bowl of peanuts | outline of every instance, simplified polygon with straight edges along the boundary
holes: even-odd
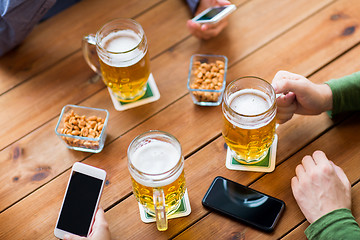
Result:
[[[106,137],[106,129],[108,120],[109,112],[105,109],[94,108],[74,105],[67,105],[63,107],[57,124],[55,130],[55,132],[64,143],[70,149],[87,152],[98,153],[103,149]]]
[[[226,83],[227,63],[228,61],[226,56],[220,55],[212,55],[195,54],[191,58],[188,77],[188,81],[187,86],[194,103],[198,105],[205,106],[216,106],[220,105],[225,88]]]

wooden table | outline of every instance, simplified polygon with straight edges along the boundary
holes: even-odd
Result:
[[[353,113],[332,121],[325,113],[317,116],[296,116],[289,122],[280,126],[276,131],[279,137],[275,172],[269,173],[249,172],[228,170],[225,166],[226,151],[221,133],[221,107],[201,107],[193,104],[186,87],[190,56],[197,53],[226,55],[229,60],[227,83],[243,75],[255,75],[271,81],[277,71],[283,69],[307,76],[314,82],[319,83],[358,71],[360,67],[360,0],[233,0],[238,9],[231,15],[227,29],[220,36],[208,41],[201,41],[190,35],[185,25],[190,14],[185,2],[178,0],[110,0],[106,1],[84,0],[37,26],[20,46],[0,59],[0,124],[1,128],[0,149],[0,239],[54,239],[53,230],[69,176],[72,164],[79,161],[105,169],[108,175],[100,205],[105,209],[113,239],[306,239],[304,231],[308,224],[296,203],[291,192],[290,181],[302,157],[318,149],[325,151],[328,157],[344,169],[353,186],[353,212],[358,222],[360,215],[360,160],[360,113]],[[115,111],[104,83],[92,72],[83,59],[81,48],[81,40],[83,36],[97,31],[104,22],[117,17],[133,18],[142,25],[148,38],[152,72],[162,96],[159,101],[121,112]],[[182,145],[185,162],[185,171],[192,212],[189,216],[169,221],[169,229],[165,232],[158,232],[155,225],[141,222],[137,203],[132,193],[130,177],[127,167],[126,149],[134,136],[151,129],[157,129],[169,132],[178,138]],[[219,175],[223,176],[284,200],[287,208],[273,233],[267,234],[207,210],[201,204],[201,200],[214,177]],[[106,145],[101,153],[91,154],[67,149],[53,132],[62,107],[67,104],[74,104],[107,109],[110,113]]]

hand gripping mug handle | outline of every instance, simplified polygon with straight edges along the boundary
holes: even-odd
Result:
[[[160,231],[166,231],[168,227],[168,225],[165,207],[165,200],[164,193],[162,189],[158,189],[154,188],[153,191],[153,199],[155,211],[157,228]]]
[[[84,57],[87,63],[94,72],[100,75],[101,75],[100,67],[96,52],[96,39],[94,34],[89,34],[89,35],[84,37],[82,41],[82,48]]]

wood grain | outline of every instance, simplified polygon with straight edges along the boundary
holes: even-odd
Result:
[[[82,59],[81,53],[77,53],[47,72],[25,83],[2,97],[0,101],[1,108],[7,113],[6,121],[10,126],[5,131],[8,137],[0,139],[0,143],[6,144],[20,137],[24,130],[35,128],[43,122],[50,118],[54,119],[19,141],[11,145],[0,154],[0,159],[8,164],[4,169],[3,179],[10,183],[9,187],[15,185],[17,190],[7,194],[9,188],[4,187],[0,194],[2,209],[9,205],[14,199],[18,199],[45,183],[58,174],[69,168],[73,162],[81,160],[86,154],[73,153],[69,154],[67,149],[58,142],[53,132],[56,122],[56,117],[63,105],[70,103],[78,103],[88,95],[93,94],[91,98],[82,103],[82,105],[108,109],[110,113],[109,126],[108,130],[109,134],[107,141],[111,141],[159,111],[173,101],[187,93],[185,86],[188,64],[191,54],[196,50],[198,40],[192,37],[152,61],[152,67],[154,75],[161,93],[161,99],[157,102],[124,112],[118,112],[114,110],[109,98],[107,90],[102,88],[102,83],[89,80],[84,83],[82,79],[91,79],[92,74]],[[204,109],[193,105],[188,99],[183,103],[185,107],[179,105],[179,109],[186,109],[187,113],[197,112],[205,116],[192,115],[188,122],[203,121],[210,124],[201,126],[210,129],[215,125],[214,132],[208,132],[202,144],[220,133],[221,124],[220,119],[220,111],[214,108]],[[5,161],[16,146],[21,146],[26,155],[22,154],[22,162],[26,162],[31,165],[24,168],[24,164]],[[37,169],[39,164],[50,167],[51,172],[39,181],[27,181],[28,176],[33,176],[33,169]],[[49,143],[52,146],[59,146],[56,152],[48,151],[40,155],[30,149],[46,149]],[[253,41],[252,49],[263,44],[260,36],[264,36],[264,31],[258,32],[258,41]],[[15,105],[5,104],[13,99],[21,98],[25,94],[27,98]],[[185,122],[181,120],[177,127],[174,122],[167,121],[177,129],[183,129]],[[211,112],[216,125],[206,119],[202,120],[199,118],[210,117],[207,112]],[[193,147],[190,152],[197,149],[197,143],[184,141]],[[34,102],[37,108],[27,108],[26,102]],[[224,45],[221,49],[229,55],[232,50]],[[64,76],[58,76],[58,72],[64,69],[69,69]],[[296,17],[293,13],[287,16],[293,21],[302,18]],[[42,87],[48,79],[58,79],[55,83],[47,83]],[[40,137],[52,134],[51,141]],[[264,2],[255,2],[253,8],[259,7]],[[240,75],[242,75],[238,68],[229,68]],[[183,120],[182,111],[174,114]],[[199,140],[207,131],[200,130]],[[169,82],[168,70],[172,69],[172,76]],[[58,84],[62,84],[61,91],[56,91]],[[49,92],[49,84],[53,84],[53,91]],[[28,89],[37,89],[36,93],[28,92]],[[11,168],[19,169],[13,172],[6,171]],[[75,62],[79,62],[77,68],[73,68]],[[300,16],[305,17],[304,12],[299,12]],[[248,9],[250,5],[246,4],[242,6]],[[239,7],[240,13],[247,13]],[[274,35],[270,31],[268,39]],[[235,34],[233,41],[238,42]],[[25,122],[21,119],[32,119]],[[64,156],[66,156],[66,164],[64,164]],[[276,22],[280,19],[271,18]],[[95,94],[97,89],[103,89]],[[192,133],[187,137],[192,139]],[[250,15],[255,20],[256,16]],[[31,159],[37,159],[36,163]],[[263,59],[259,58],[260,64]],[[237,59],[230,59],[231,62]],[[48,159],[52,159],[51,164]],[[19,180],[14,182],[14,178]],[[176,107],[173,111],[177,112]],[[238,27],[233,29],[237,31]]]

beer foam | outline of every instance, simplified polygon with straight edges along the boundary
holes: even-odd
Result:
[[[268,97],[266,94],[259,90],[255,89],[243,89],[231,95],[230,95],[229,99],[230,107],[236,112],[243,115],[257,115],[263,113],[267,111],[271,105],[268,100],[267,102]]]
[[[144,145],[135,150],[131,157],[133,166],[140,171],[147,174],[162,174],[170,170],[175,167],[181,157],[181,153],[172,144],[165,142],[157,140],[152,139]],[[146,186],[152,187],[156,187],[168,185],[174,181],[181,175],[182,169],[180,169],[175,175],[170,177],[165,180],[160,182],[155,180],[163,178],[165,176],[157,176],[152,178],[147,181],[136,176],[137,175],[132,174],[133,178],[139,183]]]
[[[106,50],[116,54],[111,54],[110,58],[102,57],[100,53],[101,60],[105,63],[111,66],[118,67],[124,67],[131,66],[135,64],[143,58],[147,51],[143,52],[139,49],[135,49],[142,40],[140,36],[131,30],[120,30],[116,31],[110,33],[101,40],[100,45]]]

